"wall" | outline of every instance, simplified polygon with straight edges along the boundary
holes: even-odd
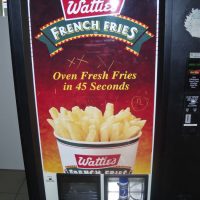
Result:
[[[7,17],[0,17],[0,169],[16,169],[20,170],[24,169],[22,153],[18,123],[15,97],[14,88],[12,68],[10,48],[9,38],[8,25]]]

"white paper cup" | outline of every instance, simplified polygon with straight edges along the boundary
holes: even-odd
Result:
[[[135,163],[139,139],[143,132],[140,132],[136,137],[129,139],[120,141],[108,142],[83,142],[68,140],[60,137],[54,134],[57,139],[57,142],[60,154],[62,165],[65,173],[74,174],[98,174],[102,173],[109,174],[127,174],[132,172]]]

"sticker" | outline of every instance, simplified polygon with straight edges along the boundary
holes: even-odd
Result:
[[[199,53],[195,52],[191,52],[190,54],[190,58],[200,58],[200,53],[198,52]]]
[[[184,126],[187,127],[196,127],[198,126],[199,112],[199,102],[200,96],[198,95],[194,95],[196,96],[185,96],[185,109],[184,122]]]

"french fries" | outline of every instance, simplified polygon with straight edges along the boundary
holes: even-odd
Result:
[[[49,111],[52,119],[47,119],[47,121],[51,126],[54,130],[54,133],[58,136],[63,138],[77,141],[94,142],[105,142],[118,141],[128,139],[135,137],[140,134],[143,127],[145,126],[146,120],[142,120],[139,118],[137,118],[131,113],[130,108],[125,108],[127,109],[121,111],[115,115],[114,112],[114,105],[111,103],[107,103],[106,108],[104,113],[96,107],[89,106],[85,108],[85,110],[80,109],[78,106],[73,107],[71,111],[66,109],[62,107],[60,108],[60,112],[53,106]]]

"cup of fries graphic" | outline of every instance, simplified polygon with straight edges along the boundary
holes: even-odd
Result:
[[[52,107],[49,111],[52,119],[47,119],[48,123],[53,127],[55,137],[56,137],[64,172],[72,174],[77,173],[95,174],[96,173],[119,174],[126,174],[132,172],[136,158],[139,139],[142,134],[142,129],[147,121],[135,117],[131,112],[129,107],[114,115],[114,105],[111,103],[107,103],[106,108],[104,113],[96,107],[88,106],[83,110],[77,106],[73,107],[71,111],[61,107],[59,112],[56,108]]]

